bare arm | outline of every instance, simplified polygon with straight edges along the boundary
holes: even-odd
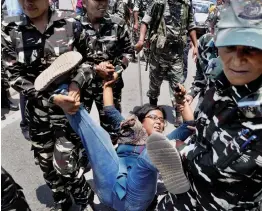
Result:
[[[138,18],[138,14],[139,12],[138,11],[134,11],[133,15],[134,13],[134,24],[137,25],[138,25],[139,21]]]
[[[141,25],[140,32],[140,36],[139,41],[144,42],[147,30],[147,25],[143,23]]]
[[[113,97],[113,93],[112,86],[107,86],[105,83],[103,91],[103,99],[104,107],[109,106],[113,106],[114,104]]]
[[[180,111],[184,121],[190,121],[194,120],[194,117],[193,112],[188,102],[185,100],[186,90],[184,86],[180,84],[178,84],[179,89],[180,90],[175,92],[175,96],[178,110]]]
[[[182,116],[184,121],[193,121],[194,119],[193,111],[190,106],[188,102],[185,102],[183,106],[184,107],[182,111],[181,110],[181,114]]]
[[[117,132],[119,130],[121,123],[124,119],[119,111],[115,108],[113,98],[113,93],[112,86],[108,85],[108,82],[104,84],[103,94],[104,110],[105,114],[114,130],[115,131]]]
[[[189,34],[192,42],[195,48],[198,46],[197,39],[196,30],[191,30]]]

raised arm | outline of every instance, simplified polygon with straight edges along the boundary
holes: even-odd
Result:
[[[113,90],[111,85],[108,82],[104,84],[103,91],[103,95],[104,111],[106,116],[113,127],[113,129],[117,131],[119,128],[120,130],[120,125],[121,123],[124,119],[119,111],[115,108],[114,104],[113,95]]]

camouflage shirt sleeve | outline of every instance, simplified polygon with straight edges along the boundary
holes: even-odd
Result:
[[[199,52],[198,55],[196,63],[196,75],[193,82],[192,81],[192,85],[188,94],[195,98],[198,94],[202,90],[206,88],[207,80],[205,76],[205,70],[206,66],[202,64],[205,64],[205,60],[202,55],[205,48],[205,46],[207,43],[205,41],[205,36],[203,36],[199,39],[198,52]]]
[[[118,44],[117,55],[115,59],[115,61],[113,61],[113,65],[118,68],[115,70],[119,73],[122,73],[123,70],[127,68],[131,59],[131,55],[134,53],[134,49],[131,44],[131,41],[129,32],[128,28],[126,24],[125,24],[121,27],[119,27],[118,36]]]
[[[3,67],[4,69],[9,72],[11,76],[10,75],[11,86],[17,91],[30,99],[31,98],[37,98],[39,93],[35,90],[34,85],[34,80],[30,78],[30,77],[27,73],[26,75],[27,69],[31,67],[26,67],[25,64],[21,63],[17,60],[17,56],[18,56],[13,45],[11,37],[9,33],[9,32],[12,33],[12,31],[3,31],[2,29],[1,36],[2,57],[3,63],[2,61]]]
[[[134,7],[133,11],[136,12],[140,11],[140,6],[139,8],[140,2],[140,0],[135,0]]]
[[[120,0],[116,2],[117,6],[116,4],[117,11],[117,15],[119,15],[119,17],[124,18],[125,16],[124,2],[121,0]]]
[[[90,83],[92,78],[93,78],[94,73],[93,69],[93,65],[92,65],[87,62],[86,53],[88,46],[88,40],[87,35],[80,22],[78,21],[76,21],[74,25],[74,26],[75,46],[77,51],[83,56],[82,62],[80,66],[79,66],[77,70],[77,75],[71,80],[75,82],[80,86],[78,87],[82,88],[83,87],[85,83]]]
[[[153,10],[155,3],[155,1],[151,1],[147,10],[142,20],[142,24],[143,23],[147,25],[150,25],[152,18],[153,14]]]
[[[194,14],[192,0],[190,0],[190,4],[188,16],[188,23],[187,30],[189,31],[193,30],[196,26],[194,16]]]

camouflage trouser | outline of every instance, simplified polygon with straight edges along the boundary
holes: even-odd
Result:
[[[183,73],[184,69],[183,52],[183,44],[179,44],[169,43],[166,48],[159,50],[162,52],[154,52],[150,62],[150,69],[149,80],[150,78],[149,87],[149,91],[147,92],[147,96],[154,99],[158,98],[160,94],[160,90],[163,80],[167,80],[169,83],[169,89],[172,102],[175,102],[174,96],[175,88],[177,83],[182,83],[184,77]]]
[[[83,174],[78,178],[78,175],[79,172],[77,168],[73,168],[73,171],[68,168],[73,162],[73,164],[77,161],[72,161],[72,158],[74,158],[78,155],[77,149],[73,149],[68,152],[67,144],[72,142],[67,140],[66,135],[62,135],[59,137],[57,133],[61,132],[56,131],[53,138],[49,137],[49,142],[46,147],[40,148],[32,147],[35,156],[39,162],[39,166],[43,172],[43,176],[47,184],[53,193],[54,202],[58,204],[63,203],[70,198],[70,193],[71,193],[77,205],[84,205],[93,201],[94,194],[86,180]],[[31,137],[32,141],[35,139]]]
[[[93,201],[94,194],[86,180],[83,174],[79,177],[79,152],[82,147],[80,139],[73,131],[68,122],[60,120],[61,126],[57,123],[56,124],[51,121],[52,117],[58,119],[62,117],[61,115],[57,115],[54,117],[48,113],[48,109],[44,108],[40,111],[34,106],[36,102],[27,101],[26,110],[26,117],[29,124],[29,131],[35,158],[38,162],[43,174],[46,183],[52,191],[55,204],[60,204],[70,200],[70,192],[73,197],[77,205],[84,205]]]
[[[6,90],[10,88],[9,81],[9,79],[7,71],[5,69],[4,67],[3,69],[2,60],[1,58],[1,67],[2,65],[1,74],[1,90]]]
[[[97,108],[99,113],[100,123],[103,128],[111,135],[115,133],[117,131],[114,131],[110,123],[104,113],[103,102],[103,83],[101,78],[97,77],[93,80],[93,81],[91,85],[84,87],[84,91],[82,92],[82,96],[83,102],[85,106],[89,113],[90,113],[92,106],[93,102],[95,102]],[[117,110],[121,111],[121,97],[122,89],[124,85],[123,81],[121,76],[118,81],[115,84],[113,88],[114,104]]]
[[[184,65],[184,78],[183,83],[184,83],[187,77],[188,73],[188,56],[190,48],[190,41],[191,41],[189,37],[187,38],[187,42],[184,49],[184,59],[183,57]]]
[[[4,211],[15,210],[30,211],[29,205],[28,204],[23,193],[22,188],[17,184],[9,173],[2,167],[1,168],[1,210]]]

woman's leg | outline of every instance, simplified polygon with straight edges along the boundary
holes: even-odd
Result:
[[[125,197],[126,210],[131,211],[137,211],[146,210],[146,209],[150,204],[154,198],[156,192],[158,175],[158,171],[154,165],[153,165],[148,156],[147,151],[148,150],[144,149],[137,159],[137,161],[129,172],[128,174],[127,181],[127,193]],[[152,134],[149,138],[150,139],[155,138]]]
[[[70,124],[73,129],[80,137],[89,158],[89,159],[93,173],[95,188],[97,194],[102,203],[106,204],[108,206],[112,206],[112,193],[113,187],[116,182],[117,177],[119,169],[119,159],[113,146],[109,134],[105,130],[92,119],[86,109],[81,105],[79,109],[76,114],[72,115],[66,114]],[[55,93],[67,94],[67,86],[61,86]]]

